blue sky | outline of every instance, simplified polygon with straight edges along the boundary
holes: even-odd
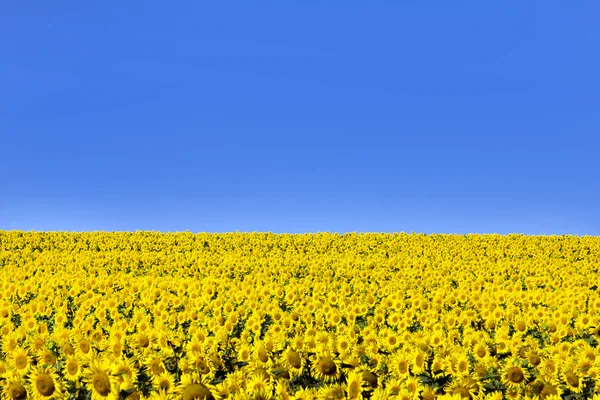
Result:
[[[593,1],[429,1],[306,1],[300,2],[103,1],[1,2],[0,16],[0,229],[41,230],[146,230],[208,232],[253,231],[290,232],[367,232],[600,234],[600,23],[600,3]]]

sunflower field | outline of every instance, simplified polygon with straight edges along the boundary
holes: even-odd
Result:
[[[600,301],[600,238],[584,236],[371,234],[292,234],[246,233],[210,234],[141,232],[131,233],[83,233],[0,231],[0,400],[223,399],[600,399],[599,371]]]

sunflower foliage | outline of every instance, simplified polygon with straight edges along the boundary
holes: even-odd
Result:
[[[0,399],[20,400],[213,399],[375,399],[494,398],[573,399],[599,398],[600,282],[600,238],[584,236],[458,235],[323,233],[301,235],[261,233],[208,234],[143,232],[127,233],[81,233],[0,231]]]

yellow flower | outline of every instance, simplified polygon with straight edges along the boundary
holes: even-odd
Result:
[[[21,376],[17,375],[9,375],[3,383],[4,387],[2,392],[3,398],[13,400],[25,400],[28,396],[28,392],[24,385]]]
[[[312,376],[319,380],[326,382],[326,383],[333,382],[339,378],[341,373],[341,369],[340,362],[334,358],[334,356],[329,352],[322,352],[317,354],[311,358],[311,370]]]
[[[348,399],[363,399],[362,393],[364,388],[362,372],[356,369],[354,369],[348,373],[346,386],[346,390],[348,394]]]
[[[566,365],[563,369],[561,376],[562,379],[565,384],[567,389],[574,393],[582,393],[583,389],[583,377],[578,375],[578,374],[574,367],[570,365]]]
[[[29,376],[29,380],[31,388],[31,392],[34,399],[39,400],[46,400],[52,398],[60,398],[62,391],[62,387],[58,376],[51,368],[37,367],[33,368]]]
[[[153,376],[158,376],[164,372],[165,370],[164,364],[162,358],[157,355],[150,355],[143,361],[152,377]]]
[[[529,374],[527,370],[523,367],[516,360],[511,363],[507,363],[503,369],[501,373],[501,380],[506,386],[509,389],[519,390],[525,387],[526,383],[529,378]]]
[[[272,388],[269,379],[260,374],[254,374],[247,383],[246,387],[247,393],[251,398],[256,399],[268,399],[272,398]]]
[[[174,393],[174,396],[183,400],[214,400],[214,396],[213,393],[217,393],[216,388],[203,379],[197,372],[193,374],[185,374],[181,376],[181,380]]]
[[[403,352],[399,352],[392,356],[390,363],[391,370],[395,377],[403,378],[408,376],[410,372],[409,368],[410,364],[408,356]]]
[[[477,398],[481,392],[481,385],[475,377],[471,376],[463,376],[454,378],[446,388],[446,393],[453,395],[458,395],[464,398]]]
[[[305,364],[305,360],[301,353],[295,350],[291,347],[288,347],[281,355],[279,359],[281,363],[288,371],[291,377],[295,377],[301,375]]]
[[[17,373],[18,373],[22,376],[26,375],[29,371],[31,367],[31,360],[26,350],[19,347],[12,351],[12,365]]]
[[[114,376],[115,381],[119,384],[120,390],[126,390],[126,386],[130,384],[137,384],[138,369],[134,365],[131,359],[123,356],[118,359],[111,361],[111,375]]]
[[[457,376],[465,376],[469,375],[470,371],[469,358],[464,354],[460,353],[455,355],[456,357],[452,367],[453,374]]]
[[[168,372],[164,372],[158,376],[153,377],[153,381],[154,387],[159,391],[167,393],[172,393],[175,388],[175,377]]]
[[[85,376],[88,390],[91,392],[92,400],[117,400],[119,396],[119,384],[110,373],[110,364],[102,360],[95,355],[91,359],[88,369],[85,372]]]
[[[422,351],[422,350],[418,349],[413,353],[412,359],[411,370],[413,374],[418,375],[422,373],[424,371],[427,358],[426,354]]]

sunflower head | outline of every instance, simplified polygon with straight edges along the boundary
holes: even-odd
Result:
[[[356,369],[351,371],[348,375],[347,380],[347,388],[346,388],[348,395],[348,399],[357,399],[362,398],[363,385],[362,374]]]
[[[175,386],[175,379],[169,372],[165,372],[154,378],[154,385],[158,391],[162,391],[166,393],[172,392]]]
[[[214,398],[210,391],[203,385],[199,383],[193,383],[188,385],[183,389],[182,396],[182,400],[214,400]]]
[[[247,386],[248,395],[249,395],[254,399],[265,399],[269,398],[272,390],[271,384],[267,378],[261,374],[254,374],[254,376],[248,381]]]
[[[362,372],[362,380],[370,387],[374,389],[378,386],[378,378],[376,374],[370,370],[366,369]]]
[[[52,396],[55,397],[61,393],[58,376],[49,368],[38,367],[33,370],[29,379],[34,395],[35,399],[47,399]]]
[[[46,350],[43,352],[40,362],[44,365],[52,366],[52,365],[56,364],[56,358],[52,353],[50,350]]]
[[[91,386],[95,392],[105,397],[109,395],[111,390],[111,386],[108,374],[104,371],[98,371],[92,375],[91,380]]]
[[[66,361],[64,369],[65,373],[65,378],[69,380],[76,380],[80,375],[80,368],[79,363],[77,359],[72,357],[68,357]]]
[[[569,390],[575,393],[581,393],[583,390],[583,379],[575,373],[572,369],[569,369],[564,372],[564,381],[566,385]]]
[[[13,380],[8,386],[6,390],[6,395],[7,393],[8,398],[15,400],[23,400],[27,398],[27,391],[23,385],[20,381],[21,380]]]
[[[461,376],[465,376],[469,374],[469,359],[464,354],[460,354],[456,359],[454,366],[454,371],[456,375]]]
[[[541,389],[540,394],[541,399],[545,399],[552,396],[560,396],[562,393],[558,386],[548,383],[544,382]]]
[[[186,374],[181,377],[181,381],[174,393],[177,397],[183,400],[215,400],[213,393],[217,393],[216,388],[208,383],[199,373],[194,373],[192,374]]]
[[[331,382],[336,380],[340,375],[340,366],[336,362],[333,357],[333,356],[328,353],[324,353],[314,358],[313,362],[312,367],[313,376],[318,379],[327,382]]]
[[[111,374],[111,367],[109,363],[100,359],[96,354],[93,354],[88,370],[86,372],[86,379],[88,388],[92,394],[92,400],[112,399],[119,396],[119,384]]]
[[[24,375],[29,371],[31,364],[30,358],[26,350],[18,348],[13,351],[13,364],[15,369],[19,374]]]
[[[503,370],[501,379],[508,389],[519,389],[523,388],[526,384],[529,378],[529,374],[526,369],[516,362],[508,363]]]

